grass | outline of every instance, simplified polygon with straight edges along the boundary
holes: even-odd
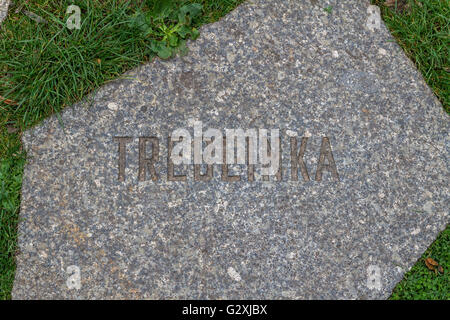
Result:
[[[20,150],[20,141],[16,133],[16,137],[8,139],[8,149],[6,155],[0,159],[0,299],[6,299],[10,298],[10,293],[14,276],[15,266],[14,257],[16,250],[17,230],[16,230],[18,219],[20,200],[20,193],[23,167],[25,162],[25,156]]]
[[[152,59],[156,55],[163,57],[184,53],[184,42],[186,38],[195,38],[200,25],[217,20],[245,0],[217,0],[167,1],[153,0],[129,1],[113,0],[91,1],[39,0],[34,1],[16,0],[16,6],[39,15],[49,23],[37,23],[21,12],[16,13],[13,7],[0,30],[0,299],[9,299],[14,277],[17,228],[21,184],[25,155],[21,150],[20,137],[23,131],[50,115],[79,100],[106,82],[118,77],[126,71]],[[443,103],[445,109],[449,112],[449,39],[449,6],[447,1],[434,0],[410,1],[408,9],[390,8],[382,5],[385,1],[373,1],[382,7],[383,18],[407,54],[416,64],[426,80]],[[392,299],[448,299],[449,250],[449,226],[393,291]],[[70,30],[64,26],[68,16],[64,11],[72,2],[81,8],[81,30]],[[437,275],[424,267],[423,258],[432,257],[445,268],[444,275]],[[202,4],[200,11],[192,7],[184,7],[194,3]]]
[[[73,1],[57,0],[43,0],[25,4],[24,9],[35,13],[47,20],[48,24],[36,23],[23,13],[15,14],[13,9],[9,17],[4,23],[0,41],[0,69],[3,73],[0,77],[0,96],[11,100],[14,104],[2,103],[0,111],[0,116],[3,126],[0,136],[7,136],[7,126],[22,130],[38,122],[42,119],[81,99],[99,86],[159,54],[167,58],[173,53],[175,47],[183,46],[184,40],[180,35],[183,31],[185,38],[195,36],[196,27],[204,23],[213,21],[226,13],[242,1],[236,0],[211,0],[197,1],[203,5],[203,9],[188,26],[178,23],[179,11],[157,8],[150,21],[143,22],[140,26],[137,22],[140,11],[150,13],[159,1],[120,1],[116,0],[102,1],[74,1],[81,8],[82,22],[80,30],[70,30],[64,26],[68,16],[64,11]],[[179,2],[172,2],[172,8],[183,8]],[[193,1],[183,1],[183,4],[192,4]],[[186,16],[192,16],[192,11]]]
[[[390,1],[391,6],[384,5],[386,0],[377,0],[372,2],[381,7],[382,17],[392,34],[411,60],[413,61],[422,74],[426,82],[433,90],[442,103],[446,111],[450,113],[450,5],[448,1],[438,0],[404,0]]]

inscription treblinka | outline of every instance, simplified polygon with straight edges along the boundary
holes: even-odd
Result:
[[[139,167],[138,180],[141,182],[146,180],[146,172],[149,171],[152,180],[157,181],[160,179],[155,167],[156,162],[160,159],[159,146],[160,141],[158,137],[139,137]],[[291,175],[293,181],[298,181],[298,166],[300,166],[301,175],[305,181],[310,181],[308,171],[303,157],[305,152],[308,137],[303,137],[301,140],[300,152],[296,154],[297,146],[297,137],[290,137],[291,161],[290,159]],[[338,181],[339,177],[333,156],[330,143],[328,137],[323,137],[316,172],[315,181],[322,181],[323,170],[329,171],[334,179]],[[226,143],[231,141],[223,136],[223,144],[219,145],[222,158],[220,162],[222,172],[221,176],[223,181],[227,181],[232,182],[241,180],[240,176],[228,176],[228,164],[234,164],[234,156],[231,160],[227,158],[230,146]],[[126,145],[134,140],[129,137],[114,137],[114,140],[118,142],[118,181],[125,181],[126,155]],[[167,149],[169,152],[167,156],[167,181],[186,181],[186,175],[174,175],[174,164],[172,159],[174,145],[175,143],[169,135]],[[245,148],[247,172],[248,181],[254,181],[254,177],[255,163],[251,163],[249,155],[254,151],[250,151],[251,145],[248,141],[249,137],[244,137],[246,144],[240,146]],[[201,168],[201,163],[198,163],[193,166],[195,181],[210,181],[213,177],[213,163],[207,163],[207,175],[200,174]],[[274,161],[278,164],[275,176],[277,181],[282,181],[282,153],[278,151]],[[147,142],[151,144],[151,157],[147,159],[146,152]],[[264,181],[269,181],[269,175],[260,175]],[[189,164],[191,160],[191,150],[188,150],[189,156],[186,158]],[[231,149],[234,154],[234,144]],[[179,143],[184,143],[182,139]]]

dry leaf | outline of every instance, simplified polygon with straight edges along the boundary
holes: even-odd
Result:
[[[435,270],[435,267],[439,266],[439,265],[436,261],[431,258],[427,258],[426,260],[425,258],[425,263],[428,269],[431,270]]]
[[[9,125],[7,127],[7,132],[11,134],[16,132],[19,130],[13,126]]]
[[[426,261],[428,261],[428,263],[434,266],[439,266],[439,265],[435,260],[431,258],[427,258]]]
[[[386,0],[384,4],[388,7],[395,7],[396,3],[397,0]]]
[[[386,0],[384,4],[388,7],[391,8],[395,9],[400,12],[404,12],[404,11],[409,9],[409,5],[407,1],[405,0]]]
[[[438,266],[438,270],[440,273],[444,273],[444,270],[442,266]]]
[[[5,104],[12,105],[17,105],[17,103],[9,99],[3,98],[5,97],[0,96],[0,102],[7,103]]]

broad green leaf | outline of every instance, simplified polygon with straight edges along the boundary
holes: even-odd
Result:
[[[191,37],[193,40],[197,39],[199,35],[199,31],[195,28],[193,28],[191,33]]]
[[[203,6],[200,4],[196,3],[192,3],[184,6],[180,8],[179,12],[178,17],[179,22],[183,24],[190,24],[190,23],[192,19],[200,14]]]
[[[148,31],[148,29],[151,29],[150,25],[148,24],[145,16],[142,12],[138,11],[132,16],[129,23],[129,27],[137,29],[144,33]]]
[[[186,55],[188,53],[188,49],[186,45],[186,41],[182,39],[181,41],[180,39],[179,45],[177,49],[177,52],[182,56]]]
[[[172,34],[171,33],[168,37],[169,45],[173,47],[176,47],[178,44],[178,37],[176,35]]]
[[[163,19],[168,17],[175,7],[175,1],[173,0],[148,0],[147,2],[149,9],[150,7],[149,15],[154,18],[157,19]]]
[[[150,44],[151,50],[157,54],[160,58],[165,59],[169,58],[170,57],[172,53],[172,49],[171,48],[166,46],[166,44],[161,42],[161,41],[152,40]]]
[[[177,32],[183,39],[187,37],[185,36],[188,35],[191,33],[191,28],[187,27],[189,26],[183,25],[182,25],[178,31],[177,29]]]
[[[172,50],[164,45],[162,45],[157,52],[157,55],[162,59],[166,59],[170,57],[172,53]]]

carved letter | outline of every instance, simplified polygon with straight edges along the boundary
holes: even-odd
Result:
[[[274,145],[278,145],[279,149],[278,154],[278,165],[274,167],[278,168],[275,175],[276,179],[278,182],[282,180],[282,151],[281,142],[279,137],[276,137],[277,141],[279,141]],[[269,139],[267,139],[267,154],[270,159],[272,156],[272,145]],[[268,175],[262,175],[263,181],[270,181],[270,176]],[[276,159],[276,155],[272,158]],[[261,145],[261,141],[260,139],[260,143]],[[275,151],[274,149],[274,153],[276,153]],[[261,140],[261,135],[260,138]]]
[[[335,180],[339,181],[339,177],[333,156],[330,143],[328,138],[323,136],[318,165],[315,178],[316,181],[321,181],[322,179],[322,174],[324,169],[328,170],[331,174]],[[325,164],[325,159],[327,159],[329,164]]]
[[[173,146],[174,142],[172,140],[170,136],[168,138],[168,156],[167,161],[168,165],[167,170],[167,180],[170,181],[186,181],[186,175],[175,175],[174,172],[174,164],[172,160],[172,156]],[[180,137],[181,140],[184,137]],[[189,141],[189,147],[191,143]]]
[[[302,140],[299,152],[297,156],[297,137],[290,137],[291,151],[291,177],[292,181],[298,181],[298,166],[300,166],[300,170],[304,181],[310,181],[310,178],[307,169],[306,165],[303,159],[306,148],[308,137],[302,137]]]
[[[226,137],[223,137],[223,156],[222,171],[222,175],[221,177],[223,181],[231,182],[240,181],[241,177],[239,175],[237,176],[229,176],[228,169],[228,165],[226,161]]]
[[[158,176],[155,169],[154,164],[158,161],[159,155],[159,139],[156,137],[139,137],[139,168],[138,181],[145,181],[146,177],[146,169],[148,168],[150,172],[151,177],[153,181],[158,181]],[[146,144],[148,141],[152,143],[152,153],[151,158],[146,158]]]
[[[203,176],[201,173],[201,164],[194,164],[194,181],[210,181],[213,177],[213,165],[209,164],[206,165],[207,169],[206,168],[206,172]],[[205,143],[208,145],[212,142],[210,141]],[[194,148],[196,148],[195,145],[196,142],[194,140],[193,145],[194,143]],[[199,150],[201,147],[201,142],[199,147],[198,145]]]
[[[132,138],[128,137],[114,137],[114,141],[120,142],[119,143],[119,161],[118,180],[123,182],[125,180],[125,176],[126,156],[126,145],[127,143],[132,141]]]

